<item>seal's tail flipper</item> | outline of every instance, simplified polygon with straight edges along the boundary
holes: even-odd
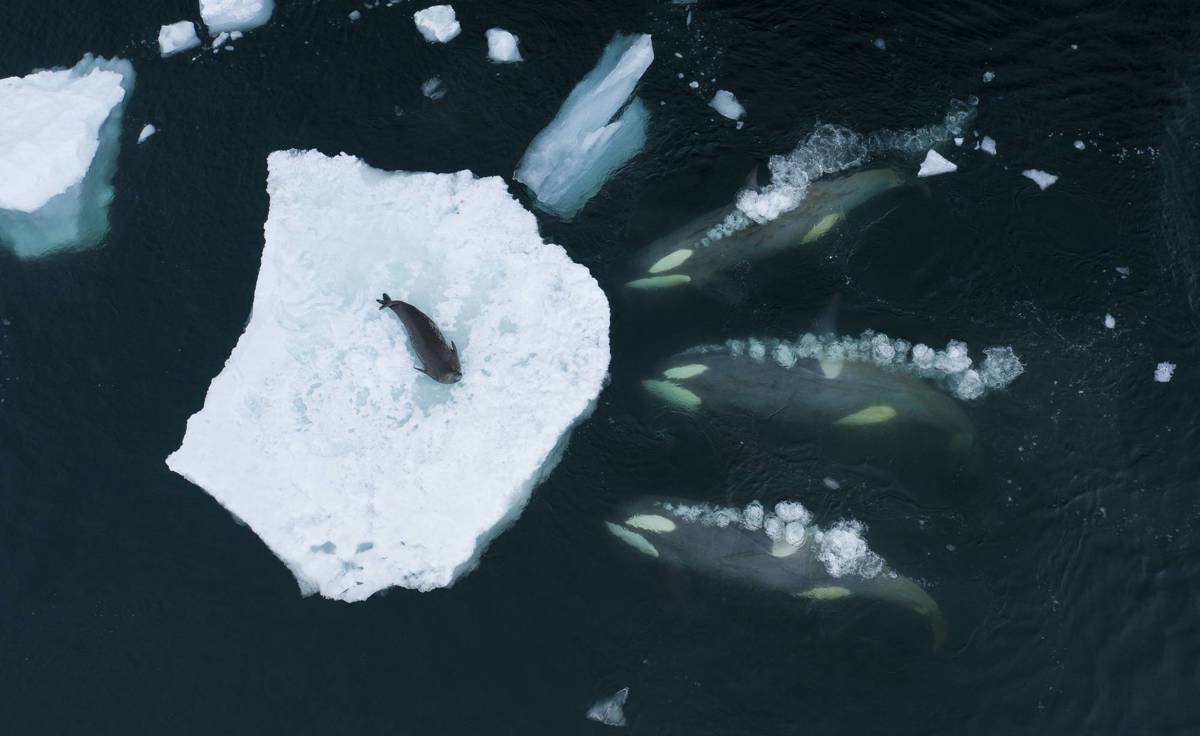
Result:
[[[381,310],[389,307],[392,301],[390,297],[387,293],[383,293],[382,298],[376,301],[381,305],[379,308]]]

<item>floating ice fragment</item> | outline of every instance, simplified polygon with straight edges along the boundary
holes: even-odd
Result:
[[[979,148],[987,154],[995,156],[997,152],[996,144],[995,140],[988,136],[982,138],[979,144]]]
[[[937,151],[930,149],[921,165],[917,174],[918,177],[928,177],[947,173],[951,173],[957,170],[957,165],[944,158]]]
[[[362,16],[361,12],[358,10],[353,10],[348,14],[348,18],[353,22],[360,20]]]
[[[629,687],[620,690],[611,697],[597,701],[587,712],[587,718],[605,725],[618,727],[626,725],[626,719],[622,709],[628,697]]]
[[[1168,383],[1172,378],[1176,367],[1176,363],[1166,362],[1161,362],[1157,364],[1154,375],[1155,382]]]
[[[985,71],[982,76],[983,82],[988,83],[992,82],[994,80],[995,76],[994,72],[990,71]]]
[[[1110,314],[1106,313],[1104,317],[1104,326],[1109,329],[1114,329],[1116,325],[1115,318]]]
[[[542,242],[534,216],[519,205],[499,177],[379,171],[350,156],[290,151],[268,157],[269,207],[261,265],[248,325],[167,463],[243,520],[291,570],[304,590],[355,602],[391,585],[424,590],[446,586],[472,569],[489,542],[517,517],[536,486],[557,462],[572,426],[588,414],[603,382],[609,359],[607,300],[587,269],[571,261],[561,247]],[[420,306],[458,345],[465,373],[462,383],[444,387],[417,373],[404,329],[374,302],[384,291]],[[328,541],[330,553],[311,552]]]
[[[111,182],[119,150],[123,107],[133,89],[135,73],[128,60],[96,58],[88,54],[72,69],[35,72],[24,77],[0,78],[0,191],[0,243],[10,246],[19,257],[34,257],[65,249],[96,245],[107,231],[107,208],[113,196]]]
[[[461,27],[456,18],[455,11],[451,5],[435,5],[416,12],[413,16],[416,27],[427,42],[432,43],[446,43],[458,36],[461,32]]]
[[[212,46],[214,52],[218,50],[228,39],[229,41],[230,34],[226,32],[220,32],[213,41]]]
[[[965,139],[961,136],[957,136],[952,139],[956,147],[961,147]]]
[[[441,80],[437,76],[425,81],[421,86],[421,90],[423,95],[432,100],[439,100],[446,96],[447,91]]]
[[[725,90],[717,90],[709,104],[713,108],[721,115],[731,120],[737,121],[745,116],[745,109],[740,103],[732,92]]]
[[[533,139],[513,175],[532,191],[541,209],[564,218],[573,217],[601,187],[607,178],[641,150],[645,143],[648,112],[640,99],[629,100],[639,80],[654,58],[651,37],[647,35],[624,36],[618,33],[607,46],[597,64],[572,91],[550,124]]]
[[[877,49],[882,50],[886,50],[886,41],[882,38],[874,38],[873,44]]]
[[[210,33],[215,34],[230,31],[247,31],[261,26],[269,21],[274,9],[274,0],[199,0],[200,14]]]
[[[244,35],[242,31],[238,30],[234,30],[230,32],[230,40],[236,41],[241,39]]]
[[[1073,144],[1074,148],[1081,151],[1085,149],[1085,143],[1081,140],[1075,140]]]
[[[161,56],[165,58],[174,54],[199,46],[200,40],[196,33],[194,24],[190,21],[184,20],[178,22],[161,26],[158,38],[158,42]]]
[[[146,124],[141,130],[137,139],[138,144],[142,143],[157,132],[156,127],[152,124]]]
[[[492,28],[485,31],[488,44],[488,56],[491,61],[497,63],[515,63],[523,60],[518,48],[519,38],[506,30],[499,28]]]
[[[840,484],[834,479],[829,477],[823,478],[823,483],[825,487],[831,490],[837,490],[840,488]]]
[[[1132,268],[1125,266],[1119,266],[1114,269],[1123,277],[1128,277],[1132,272]]]
[[[1037,184],[1042,191],[1055,183],[1059,177],[1041,170],[1033,169],[1022,170],[1022,175]]]
[[[693,89],[699,89],[699,82],[694,80],[689,83],[689,87]]]

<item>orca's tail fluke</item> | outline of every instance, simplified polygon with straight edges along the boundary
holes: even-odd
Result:
[[[387,293],[383,293],[382,298],[376,301],[381,305],[379,308],[381,310],[386,308],[390,306],[392,302],[391,298]]]

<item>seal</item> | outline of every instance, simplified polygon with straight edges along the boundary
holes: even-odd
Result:
[[[391,299],[385,292],[381,299],[377,299],[381,309],[390,308],[405,326],[413,349],[423,365],[415,369],[424,373],[439,383],[452,384],[461,380],[462,376],[461,366],[456,346],[453,342],[448,342],[442,332],[428,316],[415,307],[405,302]]]

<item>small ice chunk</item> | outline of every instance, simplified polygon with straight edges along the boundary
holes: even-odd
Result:
[[[786,523],[791,522],[799,522],[804,525],[811,523],[812,518],[811,514],[800,502],[785,500],[777,503],[774,510],[777,517],[782,521]]]
[[[1074,148],[1081,151],[1085,149],[1085,143],[1081,140],[1075,140],[1073,144]]]
[[[1154,375],[1155,382],[1168,383],[1172,378],[1176,367],[1176,363],[1166,362],[1161,362],[1157,364]]]
[[[1132,269],[1127,266],[1119,266],[1114,269],[1123,277],[1128,277],[1132,273]]]
[[[745,109],[732,92],[725,90],[718,90],[714,95],[709,104],[713,108],[721,115],[731,120],[737,121],[745,116]]]
[[[877,37],[872,43],[877,49],[881,50],[886,50],[886,43],[883,38]]]
[[[413,16],[414,22],[417,28],[426,41],[430,43],[446,43],[457,37],[461,32],[461,27],[456,17],[455,11],[451,5],[435,5],[416,12]]]
[[[439,100],[446,96],[447,91],[439,77],[433,77],[422,83],[421,88],[423,95],[432,100]]]
[[[1044,171],[1033,169],[1027,169],[1022,171],[1022,175],[1037,184],[1041,190],[1045,190],[1056,182],[1059,177]]]
[[[142,143],[157,132],[156,127],[152,124],[146,124],[141,130],[137,139],[138,144]]]
[[[135,73],[128,60],[97,58],[87,54],[74,68],[33,72],[25,77],[0,78],[0,242],[12,248],[20,258],[35,257],[59,250],[96,245],[106,231],[108,206],[113,196],[111,183],[120,147],[123,107],[133,89]]]
[[[623,711],[623,707],[628,697],[629,687],[620,690],[611,697],[597,701],[587,712],[587,718],[605,725],[618,727],[626,725],[626,719]]]
[[[473,569],[489,543],[518,517],[534,489],[556,464],[572,430],[593,408],[609,364],[609,305],[587,268],[573,262],[561,247],[542,241],[535,217],[518,203],[500,177],[477,178],[469,171],[447,174],[379,171],[348,155],[287,151],[268,156],[268,213],[260,268],[246,330],[210,386],[202,409],[189,419],[181,447],[166,460],[169,468],[192,481],[246,523],[294,574],[302,588],[336,600],[359,601],[393,585],[425,591],[449,585]],[[416,371],[404,328],[374,301],[384,292],[418,305],[457,343],[464,374],[461,385],[439,385]],[[470,463],[456,449],[470,448]],[[354,552],[367,539],[372,549]]]
[[[979,148],[987,154],[995,156],[997,152],[996,145],[996,141],[988,136],[984,136],[980,142]]]
[[[523,59],[519,51],[519,38],[513,34],[501,28],[492,28],[485,31],[488,44],[488,56],[491,61],[497,63],[513,63],[522,61]]]
[[[699,82],[694,80],[689,83],[689,87],[693,89],[699,89]]]
[[[957,147],[961,147],[963,145],[964,139],[962,136],[957,136],[952,139],[954,143]]]
[[[640,99],[629,100],[642,76],[654,58],[651,37],[647,34],[630,36],[617,34],[606,48],[597,64],[574,88],[552,121],[531,141],[514,174],[514,178],[527,186],[534,195],[540,208],[565,219],[574,216],[601,187],[608,178],[641,150],[645,143],[648,111]]]
[[[995,77],[994,72],[990,71],[985,71],[982,76],[983,82],[985,83],[989,83],[993,81]]]
[[[233,31],[247,31],[261,26],[269,21],[274,9],[274,0],[199,0],[200,16],[211,34]]]
[[[198,46],[201,42],[196,33],[195,26],[191,21],[183,20],[178,22],[161,26],[158,38],[160,53],[164,58]]]
[[[361,12],[358,10],[353,10],[348,14],[348,18],[353,22],[360,20],[362,16]]]
[[[930,149],[921,165],[917,175],[919,177],[928,177],[953,172],[957,170],[957,165],[947,160],[936,151],[932,149]]]
[[[1115,318],[1110,314],[1106,313],[1104,317],[1104,326],[1109,329],[1114,329],[1116,325]]]
[[[242,31],[238,30],[234,30],[230,32],[230,40],[235,41],[240,40],[244,35]]]
[[[827,477],[823,479],[823,485],[830,490],[838,490],[840,486],[839,482],[832,478]]]

